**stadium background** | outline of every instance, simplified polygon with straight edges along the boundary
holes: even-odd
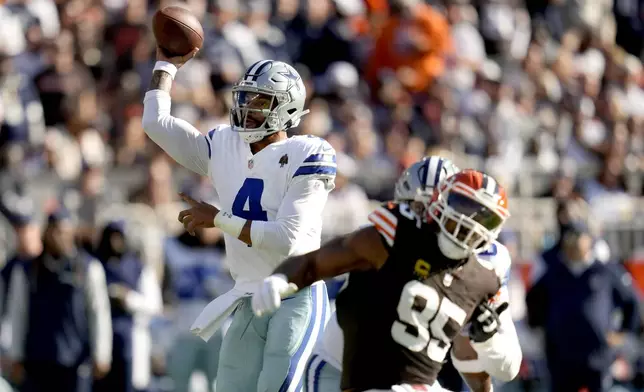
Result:
[[[520,377],[528,381],[542,378],[539,355],[521,322],[524,315],[523,297],[543,250],[556,242],[559,206],[565,205],[590,222],[598,239],[605,239],[599,255],[630,268],[637,283],[644,286],[644,78],[641,58],[644,39],[644,2],[640,0],[458,0],[405,2],[418,10],[419,29],[392,22],[386,0],[190,0],[183,2],[132,0],[13,0],[0,5],[0,146],[2,150],[0,260],[10,257],[17,243],[11,217],[24,212],[38,223],[58,204],[63,204],[76,216],[79,242],[89,244],[109,219],[126,218],[129,233],[147,260],[164,274],[164,239],[182,231],[175,214],[183,207],[177,200],[178,189],[216,203],[209,183],[181,169],[146,138],[141,125],[142,101],[154,62],[154,41],[148,28],[152,13],[159,7],[178,3],[198,14],[206,32],[204,49],[178,73],[173,89],[173,114],[187,120],[204,132],[227,120],[231,86],[249,64],[266,57],[294,63],[306,81],[310,112],[297,131],[326,138],[338,151],[339,188],[332,193],[325,214],[324,238],[350,231],[363,222],[374,203],[392,198],[393,183],[402,170],[425,154],[439,154],[453,159],[459,166],[476,168],[494,174],[510,193],[511,218],[501,239],[513,252],[512,313],[519,324],[527,360]],[[173,338],[164,326],[170,316],[158,318],[152,326],[158,337],[155,356],[163,357]],[[420,46],[427,55],[415,62],[406,53]],[[632,365],[625,377],[634,378],[638,368]],[[24,237],[37,242],[37,231]]]

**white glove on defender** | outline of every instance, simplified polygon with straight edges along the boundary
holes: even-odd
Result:
[[[272,275],[264,279],[258,291],[252,296],[252,308],[256,316],[260,317],[265,314],[271,313],[275,311],[280,307],[282,298],[284,298],[298,291],[297,285],[288,282],[285,275],[281,274]]]

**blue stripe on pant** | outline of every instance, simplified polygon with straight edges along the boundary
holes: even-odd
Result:
[[[253,315],[249,297],[244,300],[234,314],[232,323],[226,334],[222,345],[216,386],[217,392],[303,392],[305,370],[307,362],[328,318],[328,300],[326,286],[321,282],[299,292],[283,301],[279,310],[270,316],[258,318]]]
[[[326,285],[324,283],[313,286],[311,292],[311,296],[313,304],[313,316],[306,330],[304,338],[295,354],[291,357],[287,376],[278,392],[282,392],[301,391],[303,386],[305,366],[319,337],[322,336],[323,329],[327,320],[327,314],[328,294],[326,289]],[[296,385],[295,389],[292,387]]]
[[[341,375],[341,371],[328,363],[318,355],[315,354],[311,356],[307,365],[306,378],[306,392],[336,392],[340,391]]]

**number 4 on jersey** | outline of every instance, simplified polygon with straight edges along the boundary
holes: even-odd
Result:
[[[261,200],[264,188],[264,182],[262,179],[252,178],[246,178],[235,198],[232,207],[232,212],[234,215],[247,220],[267,221],[267,212],[262,209]]]
[[[403,288],[397,309],[399,320],[394,321],[391,330],[392,338],[399,344],[413,352],[419,352],[425,349],[429,358],[436,362],[442,362],[447,354],[453,336],[448,336],[446,329],[447,324],[450,319],[462,327],[467,317],[466,312],[447,298],[441,298],[435,289],[418,281],[410,281]],[[424,301],[416,301],[417,298]]]

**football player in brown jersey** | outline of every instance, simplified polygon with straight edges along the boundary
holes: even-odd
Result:
[[[333,240],[317,251],[290,258],[280,265],[255,294],[252,303],[255,313],[259,315],[273,311],[279,307],[282,299],[319,280],[350,272],[349,285],[337,299],[338,320],[344,334],[343,372],[342,389],[346,391],[395,390],[435,390],[436,378],[452,341],[468,320],[491,319],[481,316],[489,299],[498,292],[500,281],[491,264],[477,258],[476,254],[485,252],[496,238],[509,215],[505,191],[492,177],[474,170],[464,170],[449,178],[441,185],[428,209],[431,219],[426,219],[414,213],[407,204],[390,203],[374,211],[370,218],[374,225]],[[490,340],[495,331],[488,325],[480,325],[472,330],[483,340]]]

